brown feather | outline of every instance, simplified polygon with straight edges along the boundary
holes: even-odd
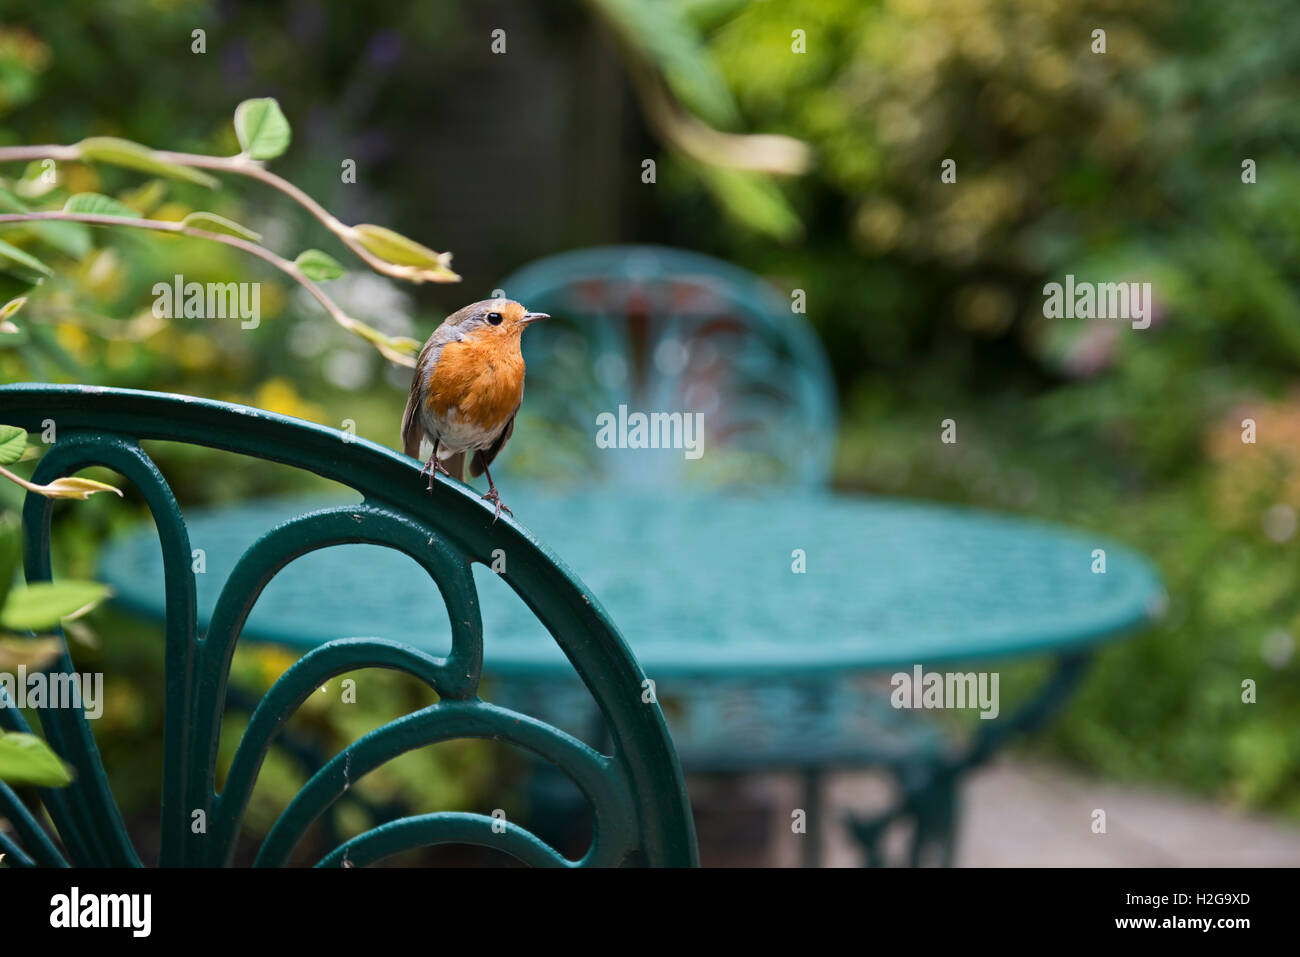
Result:
[[[401,434],[404,454],[419,459],[420,445],[423,434],[423,428],[420,424],[416,412],[418,405],[418,399],[417,392],[413,389],[408,399],[402,421]]]
[[[429,355],[434,345],[434,340],[431,336],[418,356],[416,367],[402,420],[401,435],[405,454],[418,459],[420,451],[420,442],[425,434],[418,413],[420,402],[420,390],[424,370],[429,359]]]

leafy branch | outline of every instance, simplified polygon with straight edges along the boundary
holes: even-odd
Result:
[[[25,430],[9,425],[0,425],[0,476],[7,479],[29,491],[51,498],[68,498],[85,499],[98,492],[111,491],[121,497],[121,492],[113,486],[91,480],[68,477],[61,478],[45,485],[40,485],[24,480],[4,467],[13,464],[26,456],[27,436]],[[0,607],[3,607],[4,582],[0,581]],[[15,311],[10,309],[11,303],[4,310]]]
[[[67,210],[82,200],[105,200],[118,206],[111,198],[90,194],[79,194],[70,199],[64,211],[47,211],[18,214],[0,214],[0,223],[55,221],[84,223],[90,225],[130,227],[190,236],[221,243],[254,255],[283,272],[309,292],[339,325],[369,341],[387,358],[400,364],[414,366],[413,351],[418,351],[419,343],[406,337],[389,337],[363,322],[351,317],[328,296],[313,279],[336,279],[344,273],[342,267],[330,257],[317,250],[308,250],[291,262],[257,243],[257,234],[213,214],[192,214],[180,222],[140,218],[122,206],[121,213],[111,215]],[[218,227],[218,219],[225,224],[226,232],[197,228],[189,223],[202,222]]]
[[[803,223],[772,177],[805,174],[814,164],[813,150],[806,142],[784,135],[733,133],[724,128],[740,124],[740,110],[705,41],[707,31],[745,8],[746,0],[679,0],[649,4],[642,0],[585,0],[597,20],[607,29],[622,53],[622,59],[651,131],[669,150],[676,154],[730,215],[749,228],[789,242],[803,234]]]
[[[64,622],[82,616],[111,594],[107,586],[93,581],[63,580],[12,587],[18,562],[18,530],[7,514],[0,513],[0,669],[23,667],[33,670],[44,669],[62,653],[64,643],[57,635],[47,633]],[[40,738],[29,734],[0,732],[0,779],[12,785],[64,786],[72,781],[72,770]],[[67,476],[42,486],[23,479],[4,468],[27,456],[27,433],[21,428],[0,424],[0,476],[30,491],[51,498],[86,498],[102,490],[121,495],[120,490],[101,482]],[[6,316],[17,310],[6,308]]]
[[[460,277],[450,269],[451,253],[439,253],[395,231],[373,224],[346,225],[293,183],[265,169],[265,161],[276,158],[290,146],[291,129],[274,98],[244,100],[235,111],[234,124],[242,151],[231,157],[155,150],[132,141],[110,137],[91,137],[76,144],[0,147],[0,162],[45,160],[103,163],[213,188],[220,182],[207,171],[241,175],[269,185],[301,206],[377,273],[416,283],[458,281]],[[303,286],[340,326],[372,343],[388,360],[411,367],[420,344],[411,338],[388,336],[349,315],[317,285],[317,281],[338,278],[345,270],[325,253],[310,249],[291,261],[262,246],[258,233],[213,213],[196,212],[179,222],[140,218],[117,201],[94,194],[72,196],[62,211],[25,209],[0,216],[0,223],[58,221],[149,229],[220,242],[260,258]],[[0,244],[0,254],[34,274],[34,282],[51,271],[32,256],[7,244]]]

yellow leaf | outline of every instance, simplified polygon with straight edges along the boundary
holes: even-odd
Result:
[[[15,314],[27,303],[27,297],[18,297],[5,304],[0,310],[0,322],[8,320]]]
[[[11,674],[19,665],[31,670],[43,669],[58,657],[63,648],[63,644],[57,636],[39,636],[35,638],[25,638],[15,635],[2,634],[0,638],[0,670]]]
[[[87,499],[93,494],[106,491],[112,492],[121,497],[123,493],[114,486],[93,480],[76,477],[62,477],[43,486],[35,485],[29,487],[29,491],[34,491],[48,498],[65,499]]]

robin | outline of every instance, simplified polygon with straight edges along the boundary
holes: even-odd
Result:
[[[418,458],[422,439],[432,442],[432,452],[421,473],[428,472],[430,492],[435,471],[464,482],[465,457],[472,452],[469,471],[473,477],[486,473],[490,489],[483,499],[495,503],[494,523],[502,511],[512,514],[502,503],[488,468],[513,433],[515,417],[522,401],[525,367],[521,351],[521,334],[528,325],[549,315],[527,311],[520,303],[503,298],[475,302],[452,314],[434,331],[419,354],[402,423],[402,438],[405,454]]]

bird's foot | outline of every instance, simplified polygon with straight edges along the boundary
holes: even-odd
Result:
[[[495,504],[495,512],[493,521],[494,525],[500,515],[503,511],[507,514],[513,517],[513,513],[501,500],[495,487],[491,487],[488,493],[482,496],[483,500],[491,502]]]
[[[449,470],[445,467],[437,457],[435,452],[421,470],[421,474],[428,473],[428,477],[427,491],[432,492],[434,476],[435,472],[451,477]]]

